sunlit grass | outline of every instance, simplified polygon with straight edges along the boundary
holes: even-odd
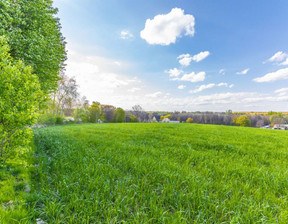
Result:
[[[48,223],[278,223],[288,223],[288,205],[288,144],[288,132],[247,128],[189,124],[100,124],[98,125],[78,125],[51,127],[35,130],[35,137],[38,170],[34,175],[34,195],[30,200],[37,203],[33,212],[34,218],[40,218]]]
[[[6,224],[21,223],[29,223],[30,219],[29,213],[29,209],[26,203],[26,198],[30,191],[30,172],[32,164],[31,152],[26,148],[22,148],[20,154],[17,154],[15,150],[13,151],[8,159],[4,161],[2,159],[0,166],[0,223]]]

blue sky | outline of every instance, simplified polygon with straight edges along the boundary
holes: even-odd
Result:
[[[103,104],[109,104],[129,110],[134,104],[140,104],[145,110],[192,111],[225,111],[229,109],[236,111],[288,111],[288,1],[282,0],[269,1],[257,0],[243,0],[239,1],[219,0],[147,0],[143,1],[127,0],[55,0],[54,4],[59,10],[58,16],[62,25],[62,30],[67,42],[68,58],[66,75],[75,76],[78,83],[81,94],[86,96],[90,101],[98,101]]]

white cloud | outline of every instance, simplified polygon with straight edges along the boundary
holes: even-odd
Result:
[[[285,61],[284,61],[279,65],[288,65],[288,56]]]
[[[288,68],[284,68],[286,69],[282,69],[275,71],[277,72],[272,72],[265,75],[264,76],[253,79],[253,81],[258,82],[271,82],[279,80],[284,80],[288,79]]]
[[[238,72],[235,74],[242,75],[246,75],[250,69],[248,68],[240,72]]]
[[[200,82],[205,80],[206,74],[205,72],[201,72],[197,73],[193,72],[189,74],[185,74],[180,78],[175,78],[171,80],[176,81],[188,81],[193,83],[196,82]]]
[[[122,30],[120,34],[120,38],[124,40],[132,39],[134,36],[130,31],[126,30]]]
[[[188,92],[193,93],[197,93],[203,91],[203,90],[212,88],[216,86],[216,84],[212,83],[211,84],[203,85],[202,85],[198,88],[194,90]]]
[[[177,59],[181,59],[179,61],[179,63],[184,66],[189,66],[192,60],[192,56],[191,58],[190,54],[183,54],[179,56],[178,55]]]
[[[133,87],[132,88],[128,90],[128,92],[132,92],[133,93],[137,91],[141,90],[141,88]]]
[[[288,94],[288,88],[283,88],[276,90],[275,93],[278,93],[279,96],[284,96]]]
[[[156,98],[161,96],[162,95],[164,94],[160,91],[150,94],[147,94],[146,97]]]
[[[184,85],[180,85],[179,84],[178,89],[182,90],[183,89],[187,87]]]
[[[234,84],[231,84],[230,83],[229,88],[233,88],[234,86]]]
[[[199,62],[203,60],[210,55],[210,52],[208,51],[203,51],[205,52],[201,52],[193,56],[192,56],[189,54],[183,54],[177,57],[177,59],[181,59],[179,61],[179,63],[184,66],[189,66],[191,62],[192,61]]]
[[[280,62],[287,58],[288,56],[287,54],[281,51],[280,51],[276,53],[272,56],[272,57],[267,60],[270,62]]]
[[[174,69],[171,69],[167,71],[164,71],[169,74],[170,77],[178,77],[182,72],[183,74],[183,71],[176,68],[172,68]]]
[[[228,84],[226,83],[220,83],[216,86],[222,87],[220,86],[226,86],[227,88]]]
[[[219,72],[219,74],[224,75],[225,75],[226,71],[226,69],[220,69]]]
[[[228,84],[226,83],[221,83],[217,84],[213,83],[212,83],[205,85],[201,85],[201,86],[194,90],[188,91],[191,93],[197,93],[203,91],[203,90],[212,88],[218,86],[216,87],[221,87],[223,86],[228,87]]]
[[[288,54],[281,51],[276,52],[272,57],[271,57],[266,61],[262,63],[270,62],[274,62],[275,64],[282,65],[288,65]]]
[[[210,55],[210,52],[208,51],[203,51],[205,52],[201,52],[197,54],[192,57],[193,61],[199,62],[203,60]]]
[[[149,44],[170,45],[171,43],[175,43],[177,38],[181,37],[182,35],[189,36],[193,36],[195,31],[194,30],[195,20],[193,15],[185,14],[183,9],[177,8],[173,8],[170,13],[155,16],[153,19],[147,19],[145,24],[145,28],[141,31],[140,35],[142,39],[146,40]]]

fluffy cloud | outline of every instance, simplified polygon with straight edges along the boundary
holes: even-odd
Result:
[[[176,68],[172,68],[174,69],[171,69],[167,71],[164,71],[169,74],[170,77],[178,77],[181,73],[182,75],[183,71]]]
[[[189,74],[185,74],[180,78],[175,78],[171,80],[176,81],[188,81],[193,83],[198,82],[204,81],[206,76],[206,74],[207,73],[203,72],[196,73],[193,72]]]
[[[180,85],[179,84],[178,89],[182,90],[183,89],[187,87],[184,85]]]
[[[203,51],[205,52],[201,52],[193,56],[192,56],[189,54],[183,54],[177,57],[177,59],[180,59],[179,62],[182,66],[189,66],[191,62],[192,61],[199,62],[203,60],[210,55],[210,52],[208,51]]]
[[[276,53],[272,56],[272,57],[267,60],[270,62],[280,62],[287,58],[288,56],[288,55],[281,51],[280,51]]]
[[[276,90],[275,93],[278,93],[279,96],[284,96],[288,94],[288,88],[283,88]]]
[[[179,61],[179,63],[184,66],[189,66],[192,60],[192,56],[191,58],[190,54],[183,54],[179,56],[178,55],[177,59],[181,59]]]
[[[242,75],[246,75],[250,69],[248,68],[240,72],[238,72],[235,74]]]
[[[206,89],[208,89],[218,86],[216,87],[221,87],[223,86],[228,87],[228,84],[226,83],[220,83],[218,84],[212,83],[206,85],[202,85],[198,88],[194,90],[188,91],[191,93],[197,93],[202,91]],[[230,85],[229,88],[231,88],[230,86],[232,85]]]
[[[120,38],[124,40],[132,39],[134,36],[130,31],[126,30],[122,30],[120,34]]]
[[[279,65],[288,65],[288,54],[285,53],[281,51],[279,51],[277,52],[265,62],[262,63],[270,62],[273,62]]]
[[[149,44],[170,45],[171,43],[175,43],[177,38],[181,37],[184,33],[185,36],[193,36],[195,31],[194,30],[195,20],[193,15],[185,14],[183,9],[177,8],[173,8],[170,13],[155,16],[153,19],[147,19],[145,24],[145,28],[141,31],[140,35],[142,39],[146,40]]]
[[[288,68],[284,68],[286,69],[281,69],[275,72],[272,72],[265,75],[264,76],[253,79],[253,81],[258,82],[271,82],[279,80],[284,80],[288,79]]]

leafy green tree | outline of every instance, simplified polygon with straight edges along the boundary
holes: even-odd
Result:
[[[129,119],[130,117],[130,122],[134,123],[138,123],[139,121],[138,117],[132,114],[130,114],[130,115]]]
[[[89,107],[90,117],[90,122],[94,123],[98,122],[98,119],[100,119],[101,111],[101,106],[99,102],[97,102],[93,101],[91,106]]]
[[[125,111],[121,108],[117,108],[114,116],[114,122],[121,123],[125,121],[125,115],[126,115]]]
[[[191,118],[189,117],[186,121],[186,123],[192,123],[193,122],[193,118]]]
[[[0,122],[1,158],[4,153],[8,151],[9,147],[16,147],[22,144],[27,144],[32,133],[27,127],[33,125],[36,121],[40,102],[43,98],[43,96],[37,76],[32,73],[32,66],[25,66],[24,63],[19,60],[13,60],[9,53],[9,47],[4,37],[0,37],[0,109]]]
[[[77,122],[81,120],[81,122],[85,123],[89,122],[90,118],[90,115],[89,110],[88,110],[84,108],[76,108],[73,113],[73,116]]]
[[[244,115],[240,116],[237,118],[236,124],[240,126],[247,127],[251,125],[251,122],[248,116]]]
[[[60,29],[61,27],[59,21],[55,16],[58,9],[52,8],[52,0],[0,0],[0,36],[3,35],[7,38],[10,49],[10,54],[13,58],[22,60],[25,64],[33,67],[33,73],[38,75],[43,92],[48,93],[57,88],[57,84],[59,71],[63,68],[63,64],[66,58],[65,46],[65,42]]]

